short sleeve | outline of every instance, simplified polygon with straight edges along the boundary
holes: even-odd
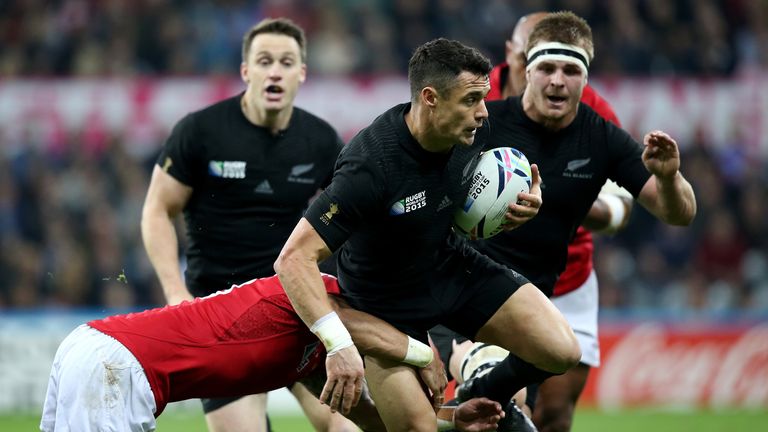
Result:
[[[612,158],[608,177],[626,189],[635,197],[637,197],[650,176],[642,161],[642,146],[631,137],[627,132],[611,123],[606,121],[608,144],[609,142],[609,151]]]
[[[198,136],[195,140],[196,134],[194,128],[194,119],[191,114],[186,116],[176,124],[161,151],[156,163],[165,171],[177,180],[189,186],[195,187],[195,177],[193,173],[200,172],[200,165],[204,164],[203,159],[203,153],[199,143],[203,141]]]
[[[332,181],[328,186],[310,206],[306,212],[305,217],[318,233],[332,251],[336,250],[356,231],[367,224],[375,223],[386,207],[384,200],[384,178],[379,168],[372,162],[361,156],[351,156],[343,155],[338,162]]]

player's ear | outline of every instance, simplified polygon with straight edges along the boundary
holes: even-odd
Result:
[[[427,86],[423,88],[421,92],[421,97],[424,104],[429,107],[435,107],[437,100],[437,94],[436,90],[432,87]]]
[[[304,83],[306,79],[306,74],[307,68],[305,63],[301,63],[301,68],[299,80],[300,83]]]
[[[249,79],[247,75],[248,69],[247,65],[245,62],[241,62],[240,69],[240,75],[242,80],[245,84],[249,84]]]
[[[514,43],[510,40],[506,40],[505,43],[505,59],[507,60],[508,64],[511,58],[514,54]]]

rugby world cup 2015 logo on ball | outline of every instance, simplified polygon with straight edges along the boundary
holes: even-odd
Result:
[[[473,174],[471,186],[464,205],[454,213],[454,228],[459,234],[474,239],[491,237],[499,233],[502,229],[509,203],[517,200],[518,192],[529,192],[532,180],[531,168],[527,159],[519,150],[509,147],[503,147],[490,150],[481,155],[477,166]]]

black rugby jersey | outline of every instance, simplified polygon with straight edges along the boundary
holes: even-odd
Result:
[[[454,210],[465,201],[479,152],[487,135],[487,125],[477,131],[474,144],[470,146],[458,144],[447,154],[428,153],[414,140],[403,118],[412,105],[403,103],[387,111],[350,141],[339,156],[332,182],[306,212],[306,217],[332,251],[342,246],[338,261],[338,273],[343,295],[363,300],[398,297],[414,290],[427,290],[432,282],[430,276],[453,250],[455,238],[451,228]]]
[[[575,120],[566,128],[553,132],[528,118],[523,110],[520,96],[504,100],[487,103],[491,128],[487,148],[509,146],[522,151],[530,162],[538,165],[542,180],[542,207],[534,218],[514,230],[503,232],[490,239],[472,242],[478,250],[524,275],[547,295],[551,295],[558,276],[565,269],[568,244],[591,207],[606,179],[610,178],[625,188],[636,197],[650,176],[641,160],[642,146],[630,137],[628,133],[602,118],[584,103],[580,103]]]
[[[188,240],[186,282],[193,294],[199,296],[256,278],[274,274],[273,265],[284,243],[303,214],[311,197],[330,181],[335,161],[342,147],[341,139],[328,123],[301,109],[294,107],[288,128],[275,136],[267,128],[256,126],[247,120],[240,107],[241,94],[187,115],[175,126],[156,163],[179,181],[194,189],[184,211]]]

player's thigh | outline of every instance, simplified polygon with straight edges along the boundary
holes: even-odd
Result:
[[[563,371],[577,363],[581,355],[576,338],[567,321],[546,296],[532,284],[528,283],[518,288],[496,311],[477,333],[476,340],[498,345],[509,350],[525,360],[541,368],[554,371]]]
[[[211,411],[206,412],[205,417],[209,432],[267,432],[266,412],[267,404],[267,393],[250,395],[235,399]]]
[[[295,383],[289,389],[299,403],[303,411],[316,431],[323,432],[350,432],[359,430],[353,422],[339,413],[332,413],[327,405],[323,404],[301,383]]]
[[[415,369],[398,363],[370,357],[366,357],[366,380],[377,409],[388,431],[434,431],[436,423],[435,414],[429,401],[422,388]]]

